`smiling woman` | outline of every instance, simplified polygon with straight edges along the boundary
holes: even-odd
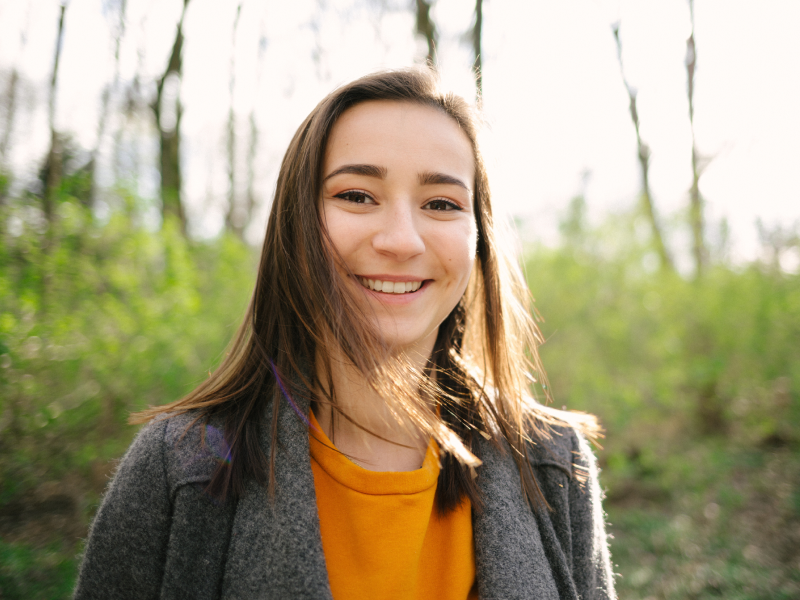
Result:
[[[124,458],[92,526],[75,597],[156,598],[536,598],[608,599],[614,594],[594,459],[583,436],[598,433],[593,417],[547,409],[531,398],[527,380],[542,375],[527,293],[515,263],[496,240],[487,180],[476,139],[477,118],[462,99],[440,91],[434,74],[423,68],[368,75],[329,94],[301,125],[284,158],[268,225],[254,294],[245,320],[220,369],[186,398],[135,417],[148,422]]]
[[[472,207],[472,185],[475,169],[470,141],[454,120],[438,109],[406,102],[374,101],[358,105],[344,113],[332,129],[323,166],[322,212],[326,230],[339,260],[341,275],[354,287],[371,289],[373,293],[354,293],[386,343],[415,353],[426,360],[431,354],[438,327],[464,295],[475,257],[477,232]]]

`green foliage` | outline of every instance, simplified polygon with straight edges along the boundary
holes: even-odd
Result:
[[[209,242],[192,242],[180,233],[179,224],[167,221],[157,232],[142,225],[142,201],[120,191],[119,205],[106,222],[101,222],[71,193],[84,183],[67,179],[62,186],[53,221],[48,224],[34,197],[19,198],[0,208],[0,220],[5,224],[0,254],[0,539],[20,541],[3,549],[24,572],[27,559],[40,563],[46,536],[29,534],[40,529],[39,516],[28,510],[17,520],[10,506],[40,506],[43,519],[50,510],[53,491],[44,488],[56,485],[63,510],[81,524],[68,533],[72,544],[83,534],[116,459],[123,453],[135,430],[126,423],[129,414],[150,405],[174,401],[192,389],[219,361],[244,312],[253,285],[256,264],[254,251],[230,234]],[[35,597],[39,588],[13,587],[16,575],[4,572],[1,589],[20,589],[20,597]],[[66,561],[74,578],[74,550]]]
[[[5,348],[1,383],[4,426],[14,436],[59,437],[80,438],[82,449],[69,457],[68,462],[100,458],[109,433],[117,430],[130,411],[176,399],[188,391],[215,362],[243,312],[254,275],[253,251],[227,235],[209,244],[191,244],[180,233],[175,223],[167,222],[159,232],[149,232],[124,213],[115,213],[107,224],[97,227],[88,211],[72,201],[60,202],[58,220],[42,234],[27,228],[19,237],[6,236],[0,268],[0,344]]]
[[[676,426],[689,435],[698,433],[729,434],[755,442],[774,436],[788,439],[799,417],[796,401],[800,388],[800,277],[751,265],[738,270],[718,265],[695,282],[667,273],[648,273],[633,238],[632,222],[621,217],[605,229],[580,235],[581,242],[553,250],[541,248],[528,252],[525,262],[526,276],[545,321],[541,325],[546,341],[541,351],[557,403],[600,414],[613,440],[622,433],[628,445],[646,441],[652,432],[645,430],[631,438],[631,418],[660,428]]]
[[[581,200],[575,200],[562,226],[563,246],[555,249],[531,247],[524,259],[525,274],[544,320],[542,354],[556,405],[598,414],[607,432],[600,456],[612,535],[612,554],[622,576],[618,583],[621,598],[788,598],[800,595],[800,512],[795,491],[800,485],[800,277],[758,263],[737,268],[717,264],[696,281],[653,269],[644,244],[637,243],[633,216],[621,215],[597,230],[587,230]]]
[[[620,598],[792,598],[800,595],[800,332],[800,277],[758,264],[732,268],[718,263],[696,281],[654,269],[646,243],[637,240],[634,216],[620,215],[601,228],[589,229],[581,198],[574,201],[562,225],[562,246],[529,248],[523,266],[544,322],[543,358],[557,405],[598,414],[607,431],[601,458]],[[125,423],[131,411],[174,400],[191,390],[219,360],[244,311],[254,281],[256,253],[231,235],[204,243],[186,240],[179,223],[168,221],[157,231],[144,226],[145,202],[121,191],[108,219],[101,221],[86,208],[87,184],[79,173],[63,182],[55,202],[55,219],[47,223],[35,196],[16,197],[0,208],[0,401],[0,596],[12,598],[67,598],[77,571],[79,544],[113,467],[134,433]]]
[[[0,170],[0,202],[6,197],[10,184],[10,178],[8,174],[2,170]]]

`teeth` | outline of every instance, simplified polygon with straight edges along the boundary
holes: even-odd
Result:
[[[386,293],[402,294],[416,291],[420,288],[422,283],[421,281],[409,282],[397,282],[374,280],[361,277],[359,280],[361,284],[369,289]]]

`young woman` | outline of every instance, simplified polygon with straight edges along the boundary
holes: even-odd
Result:
[[[463,99],[439,91],[435,76],[424,68],[372,74],[334,91],[314,109],[295,134],[284,158],[269,219],[255,290],[244,322],[222,366],[186,399],[141,413],[139,421],[149,421],[123,459],[91,528],[75,598],[274,598],[609,599],[614,592],[594,459],[582,434],[598,433],[592,417],[546,409],[528,396],[531,372],[538,374],[537,335],[526,290],[512,257],[503,252],[493,223],[488,184],[476,137],[477,120]]]

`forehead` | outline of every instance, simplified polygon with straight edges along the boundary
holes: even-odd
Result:
[[[326,148],[324,170],[328,172],[344,164],[374,164],[385,167],[384,162],[396,161],[400,158],[405,163],[417,163],[426,169],[436,166],[441,169],[458,170],[462,176],[467,175],[471,184],[474,177],[475,163],[472,143],[457,121],[442,110],[431,106],[410,102],[380,100],[363,102],[345,111],[333,126]]]

